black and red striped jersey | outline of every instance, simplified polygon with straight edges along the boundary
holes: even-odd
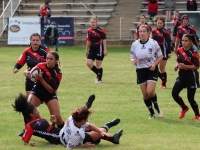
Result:
[[[190,50],[184,50],[182,46],[181,48],[178,48],[177,50],[177,54],[176,52],[177,56],[177,62],[180,63],[184,63],[186,65],[193,65],[197,67],[199,67],[199,57],[198,53],[191,48]],[[187,70],[189,69],[185,69],[183,70]]]
[[[46,60],[46,56],[49,51],[50,53],[50,49],[43,47],[45,46],[40,45],[38,49],[39,50],[33,51],[31,47],[26,48],[22,53],[20,57],[15,65],[14,69],[15,68],[19,69],[18,70],[23,67],[26,62],[27,64],[27,66],[31,68],[29,69],[31,69],[36,65],[39,63],[47,61]]]
[[[171,52],[171,45],[170,47],[171,43],[171,39],[170,32],[164,28],[159,28],[161,29],[155,28],[152,30],[152,36],[151,38],[157,41],[160,47],[162,48],[164,44],[169,55]]]
[[[89,28],[87,32],[87,35],[86,40],[91,42],[91,45],[95,45],[100,44],[102,43],[105,38],[106,40],[106,34],[104,29],[99,27],[98,27],[95,29]]]
[[[37,136],[43,138],[53,144],[61,144],[59,135],[60,129],[53,126],[49,124],[47,120],[43,118],[39,118],[34,120],[33,120],[26,125],[25,128],[25,132],[22,138],[23,141],[28,143],[30,140],[32,136],[32,135]]]
[[[179,47],[183,47],[182,46],[181,40],[184,34],[194,34],[195,36],[196,37],[197,37],[196,32],[196,31],[195,27],[191,25],[186,25],[188,26],[184,27],[182,25],[178,27],[177,31],[176,38],[180,39]]]
[[[41,69],[43,78],[54,90],[57,90],[61,81],[62,77],[62,73],[60,69],[56,66],[53,68],[48,68],[46,64],[46,62],[42,62],[44,63],[40,63],[35,66],[39,67]],[[42,84],[40,82],[36,82],[36,86],[37,84],[40,85]]]
[[[142,24],[138,24],[136,30],[135,34],[137,35],[135,36],[139,36],[139,29]],[[151,25],[146,22],[144,25],[147,25],[149,28],[151,32],[152,30]]]

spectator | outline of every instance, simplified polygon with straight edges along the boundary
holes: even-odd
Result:
[[[156,20],[155,17],[157,15],[158,9],[158,4],[157,0],[148,0],[148,13],[150,16],[150,21],[152,21],[152,22]]]
[[[44,5],[47,12],[47,17],[51,17],[51,10],[49,6],[49,3],[45,3],[45,5]],[[40,16],[40,10],[38,13],[38,16]]]
[[[44,45],[47,49],[48,48],[53,45],[56,45],[56,47],[55,51],[58,51],[59,45],[59,38],[58,38],[59,36],[58,31],[56,27],[56,23],[57,22],[53,21],[51,22],[51,26],[47,28],[47,29],[45,33],[44,41]]]
[[[187,11],[197,11],[197,5],[196,0],[188,0],[187,3]]]
[[[166,21],[170,22],[171,18],[171,12],[175,10],[175,1],[173,0],[165,0],[165,4],[166,14]]]
[[[40,14],[40,22],[42,22],[42,17],[44,20],[44,24],[46,24],[47,10],[46,12],[45,6],[41,5],[40,8],[39,12]]]

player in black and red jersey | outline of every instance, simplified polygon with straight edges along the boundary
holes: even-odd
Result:
[[[181,17],[182,25],[179,26],[177,30],[176,39],[174,51],[176,52],[178,47],[182,47],[182,45],[181,40],[184,34],[194,34],[196,42],[197,44],[199,41],[198,36],[197,36],[195,27],[189,24],[189,19],[188,15],[185,14]]]
[[[175,45],[177,30],[178,28],[181,24],[181,20],[179,16],[179,11],[175,11],[175,16],[172,20],[174,27],[173,32],[173,36],[172,49],[173,50]]]
[[[140,17],[140,24],[137,25],[137,28],[135,33],[136,39],[137,41],[139,38],[139,29],[141,25],[147,25],[149,28],[151,32],[152,30],[151,25],[146,22],[146,18],[145,15],[141,14]]]
[[[28,78],[27,77],[29,76],[30,72],[29,72],[33,67],[39,63],[47,61],[46,60],[46,56],[49,51],[50,51],[49,49],[44,47],[45,46],[40,45],[41,39],[40,35],[37,33],[33,33],[30,37],[30,46],[23,51],[20,57],[14,67],[13,72],[16,73],[23,67],[25,63],[27,63],[28,69],[24,71],[24,75],[26,76],[26,81],[25,85],[26,93],[27,97],[29,95],[31,90],[32,90],[34,83]]]
[[[171,41],[170,32],[164,28],[165,22],[166,21],[162,18],[158,18],[157,21],[157,28],[154,28],[152,31],[152,39],[156,40],[158,43],[162,51],[163,57],[162,61],[159,64],[159,77],[162,81],[162,85],[161,83],[160,88],[166,88],[167,77],[166,68],[167,59],[171,57]]]
[[[177,63],[174,69],[176,72],[179,68],[178,76],[172,90],[172,94],[173,98],[179,105],[182,109],[181,114],[180,112],[179,118],[182,119],[185,115],[185,113],[189,110],[188,106],[186,106],[183,100],[179,95],[180,92],[185,88],[187,88],[187,97],[190,104],[194,112],[195,116],[194,120],[200,120],[199,108],[197,103],[194,99],[197,87],[198,89],[199,87],[199,74],[197,70],[199,69],[199,56],[197,52],[193,49],[193,44],[197,44],[195,38],[196,37],[192,34],[184,34],[182,38],[182,43],[183,47],[177,49]]]
[[[26,121],[27,119],[27,123],[25,127],[25,131],[23,135],[22,140],[24,141],[24,145],[28,145],[29,144],[34,147],[35,143],[29,143],[30,139],[31,139],[32,135],[43,138],[53,144],[62,144],[60,140],[59,131],[60,133],[60,128],[55,127],[55,122],[57,122],[57,119],[55,115],[51,115],[50,118],[52,125],[50,125],[46,119],[41,117],[36,107],[27,101],[27,96],[23,95],[24,94],[19,94],[19,95],[15,100],[14,104],[12,104],[14,111],[21,113],[22,113],[23,116]],[[95,95],[91,95],[88,99],[85,106],[89,109],[92,105],[93,102],[95,98]]]
[[[96,18],[91,18],[90,23],[91,24],[91,28],[89,28],[87,32],[86,45],[86,49],[87,65],[97,76],[95,80],[95,83],[101,83],[102,81],[103,70],[102,66],[103,58],[107,55],[106,38],[106,34],[103,28],[98,27],[98,19]],[[96,67],[94,64],[93,66],[94,60],[96,60]]]
[[[50,52],[47,54],[46,61],[47,62],[40,63],[36,65],[37,67],[41,69],[41,73],[37,74],[35,78],[36,81],[34,86],[28,98],[28,101],[36,107],[43,103],[46,103],[50,113],[51,114],[55,115],[57,119],[57,121],[56,123],[59,128],[62,128],[64,124],[64,123],[60,114],[60,109],[56,92],[58,88],[62,78],[62,73],[58,66],[59,56],[57,52]]]

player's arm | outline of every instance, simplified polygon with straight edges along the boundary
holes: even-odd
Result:
[[[35,143],[29,143],[30,140],[34,132],[34,131],[30,125],[26,125],[25,130],[25,132],[22,138],[23,142],[24,140],[24,145],[36,146],[35,145]]]
[[[106,39],[103,39],[103,43],[104,51],[104,55],[105,57],[108,53],[107,50],[107,46]]]
[[[21,69],[26,62],[26,51],[23,51],[17,62],[14,67],[13,72],[13,73],[17,73],[19,70],[20,69]]]

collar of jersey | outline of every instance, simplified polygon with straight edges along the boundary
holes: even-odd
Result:
[[[144,41],[139,40],[141,44],[146,44],[147,43],[149,39],[148,37],[148,40],[143,42]]]

